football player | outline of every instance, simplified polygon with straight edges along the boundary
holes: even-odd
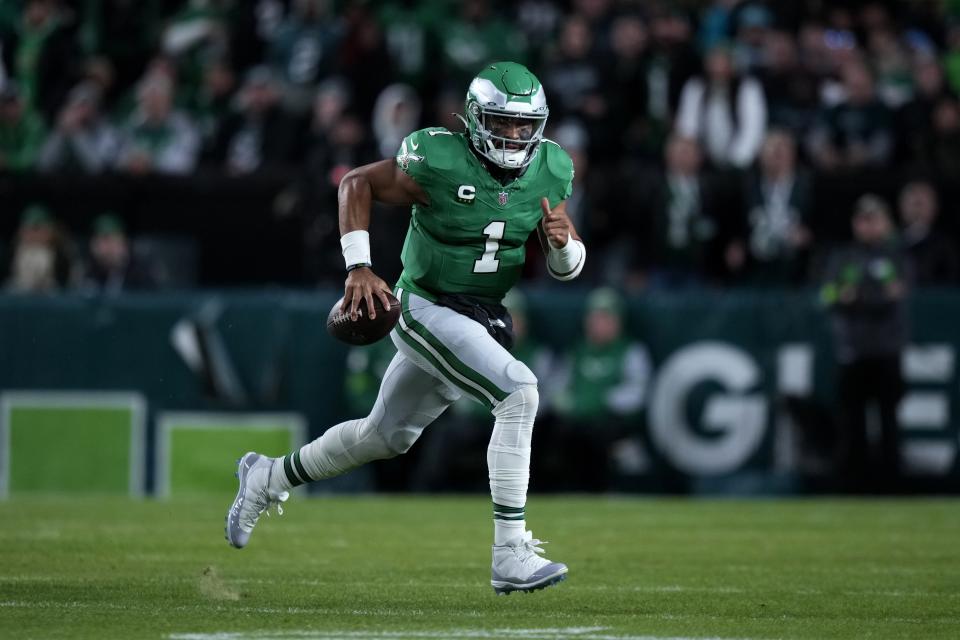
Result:
[[[356,320],[361,299],[370,310],[377,295],[388,309],[390,288],[373,270],[368,231],[371,201],[411,206],[411,219],[402,254],[403,271],[394,291],[401,304],[400,320],[390,335],[399,350],[384,376],[377,400],[368,416],[333,426],[319,438],[284,457],[274,459],[250,452],[241,459],[238,474],[241,486],[227,516],[226,538],[234,547],[245,547],[260,514],[272,504],[285,501],[291,487],[339,475],[372,460],[389,458],[407,452],[428,425],[464,393],[489,409],[495,420],[487,454],[494,523],[492,585],[497,593],[537,590],[564,580],[568,567],[542,557],[541,543],[526,529],[525,510],[533,426],[538,406],[537,379],[529,368],[509,353],[511,321],[500,301],[519,279],[525,256],[525,241],[537,230],[551,276],[571,281],[583,270],[586,250],[566,213],[564,203],[571,194],[573,171],[571,159],[558,144],[542,137],[549,112],[540,81],[523,65],[500,61],[485,68],[470,84],[466,99],[463,134],[436,127],[416,131],[404,139],[396,157],[357,168],[346,174],[339,187],[339,218],[347,276],[342,310]]]

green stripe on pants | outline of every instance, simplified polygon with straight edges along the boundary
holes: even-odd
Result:
[[[458,382],[432,354],[405,331],[401,328],[398,332],[398,334],[404,342],[425,359],[441,373],[444,377],[452,382],[455,386],[476,399],[489,409],[493,409],[493,404],[488,397],[470,386],[459,384]]]
[[[437,353],[442,362],[465,378],[480,386],[498,402],[506,398],[508,393],[500,389],[490,380],[458,359],[454,353],[438,338],[431,333],[425,326],[414,318],[408,307],[409,303],[409,295],[408,291],[403,291],[401,306],[404,321],[409,328],[426,341]]]

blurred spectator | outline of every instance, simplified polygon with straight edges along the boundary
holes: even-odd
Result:
[[[831,254],[821,298],[831,314],[836,360],[839,368],[837,388],[840,407],[841,442],[838,454],[838,474],[846,488],[854,490],[894,488],[899,477],[899,430],[897,420],[897,407],[903,394],[903,383],[900,366],[901,355],[908,337],[905,301],[909,291],[906,257],[897,243],[889,210],[884,201],[874,195],[864,195],[857,201],[852,221],[854,243]],[[867,419],[867,408],[875,403],[879,414],[879,442],[872,444]]]
[[[573,0],[571,9],[571,13],[581,16],[587,21],[593,37],[596,41],[603,41],[605,46],[609,39],[609,30],[615,6],[615,0]]]
[[[78,37],[82,50],[89,56],[96,58],[99,64],[109,65],[117,87],[130,87],[142,73],[151,55],[157,47],[165,13],[163,0],[99,0],[92,2],[83,2],[78,9],[80,22]],[[103,91],[104,104],[110,104],[118,97],[109,91]]]
[[[954,20],[949,26],[947,30],[947,51],[944,57],[944,62],[946,74],[950,88],[955,92],[960,93],[960,21]]]
[[[515,3],[516,9],[516,21],[527,41],[529,49],[531,68],[538,66],[540,56],[542,52],[550,43],[563,17],[561,7],[551,0],[521,0]]]
[[[25,293],[53,292],[67,286],[73,275],[73,253],[67,237],[46,208],[38,205],[31,205],[25,209],[14,242],[8,280],[6,286],[11,291]]]
[[[15,84],[10,82],[0,88],[0,171],[22,171],[34,168],[45,134],[45,128],[40,117],[27,106]]]
[[[170,18],[161,35],[161,52],[175,63],[177,68],[177,88],[178,96],[186,105],[194,101],[203,83],[204,68],[207,60],[225,57],[229,41],[226,18],[229,4],[224,0],[189,0],[177,13]]]
[[[134,174],[160,173],[173,174],[187,174],[195,169],[199,152],[199,136],[189,118],[183,113],[173,109],[174,91],[172,82],[164,76],[154,75],[145,78],[138,87],[137,94],[138,106],[128,121],[124,131],[124,138],[119,159],[119,168]]]
[[[937,104],[941,99],[951,97],[951,93],[947,88],[942,67],[936,59],[931,57],[924,57],[915,61],[913,69],[914,95],[897,113],[897,133],[903,156],[915,162],[923,162],[926,157],[933,134],[933,115]]]
[[[129,84],[122,84],[118,81],[111,61],[104,57],[91,57],[86,60],[80,84],[89,84],[96,89],[100,97],[100,110],[105,114],[113,114],[115,107],[122,97],[122,91],[127,88]]]
[[[346,12],[345,21],[346,26],[339,53],[338,68],[344,78],[348,78],[351,85],[352,106],[358,115],[366,121],[370,119],[375,101],[382,90],[389,84],[394,72],[392,61],[385,43],[382,28],[369,7],[358,4]]]
[[[812,16],[807,16],[801,24],[797,33],[798,57],[803,67],[817,78],[825,78],[834,72],[833,56],[837,46],[852,47],[855,43],[852,38],[842,38],[839,43],[835,33],[827,30],[824,23]]]
[[[189,107],[190,112],[197,125],[206,160],[212,159],[217,153],[216,147],[222,135],[222,127],[230,115],[236,86],[236,73],[225,59],[214,59],[207,62],[204,67],[202,84]]]
[[[899,195],[899,212],[902,225],[902,235],[903,245],[910,260],[915,285],[939,285],[956,284],[960,273],[960,259],[958,259],[956,243],[940,231],[935,224],[938,213],[938,197],[932,185],[924,181],[913,181],[904,186]]]
[[[527,48],[523,34],[510,23],[500,19],[495,13],[489,0],[464,0],[460,5],[460,13],[455,19],[437,25],[446,83],[466,87],[484,64],[500,60],[508,60],[525,63]],[[546,81],[541,74],[541,81]]]
[[[699,48],[703,51],[708,51],[728,40],[733,30],[734,14],[741,0],[711,0],[701,11],[699,27],[697,37]]]
[[[551,118],[557,119],[576,118],[585,124],[591,137],[609,111],[603,79],[603,62],[594,53],[594,45],[588,22],[580,16],[574,15],[567,18],[561,29],[556,51],[550,55],[541,75],[551,111]]]
[[[229,58],[233,67],[238,70],[247,69],[258,64],[270,64],[269,53],[270,43],[274,41],[282,23],[287,17],[290,10],[291,0],[257,0],[250,2],[242,2],[230,1],[226,17],[229,30]]]
[[[320,84],[317,88],[312,106],[312,118],[310,126],[310,135],[313,146],[330,138],[333,134],[333,128],[349,107],[351,98],[348,83],[340,77],[331,77]]]
[[[404,84],[394,84],[385,88],[378,97],[373,111],[373,131],[381,158],[391,158],[395,156],[404,137],[419,127],[421,108],[420,100],[413,88]]]
[[[744,2],[738,9],[736,16],[736,28],[735,37],[732,48],[733,57],[736,67],[745,73],[756,74],[766,63],[766,42],[770,35],[774,17],[770,9],[761,2],[751,2]]]
[[[100,114],[100,91],[91,83],[83,83],[75,87],[71,92],[57,119],[56,128],[47,138],[39,154],[38,166],[41,170],[49,172],[80,172],[88,174],[98,174],[114,167],[120,143],[118,131]]]
[[[775,30],[768,35],[765,44],[765,64],[759,74],[767,100],[770,126],[787,128],[796,136],[802,136],[810,125],[817,111],[819,104],[819,78],[805,66],[799,55],[797,43],[790,33]]]
[[[741,77],[735,72],[731,50],[726,46],[717,46],[707,54],[705,62],[705,75],[692,78],[684,86],[677,115],[676,131],[682,136],[699,140],[713,164],[718,167],[746,168],[753,162],[762,143],[767,121],[767,106],[759,81],[751,77]]]
[[[159,53],[151,58],[135,85],[116,89],[120,95],[113,107],[113,113],[119,124],[129,119],[137,109],[140,101],[140,90],[151,80],[163,80],[170,84],[172,92],[172,103],[174,108],[185,107],[190,107],[193,103],[189,100],[184,99],[182,94],[177,90],[179,78],[179,72],[175,59]],[[110,82],[109,78],[94,78],[89,78],[101,86],[106,79],[108,87]],[[102,88],[103,92],[108,92],[109,88]]]
[[[445,87],[439,91],[432,105],[433,113],[432,117],[428,117],[426,121],[454,132],[464,131],[465,127],[463,123],[457,116],[462,114],[464,110],[464,96],[462,90],[449,87]]]
[[[904,104],[911,96],[913,83],[911,62],[904,45],[892,27],[882,26],[868,33],[867,51],[876,76],[877,96],[889,107],[895,109]]]
[[[160,280],[155,267],[142,261],[132,250],[122,222],[115,214],[105,213],[95,219],[89,243],[89,259],[80,286],[108,294],[115,294],[125,290],[150,289],[155,288]]]
[[[619,294],[608,288],[599,288],[590,293],[583,322],[584,339],[566,355],[565,382],[556,397],[555,406],[558,417],[557,434],[551,434],[550,441],[562,450],[561,461],[578,460],[576,465],[563,464],[562,478],[558,482],[570,483],[559,488],[568,490],[576,488],[598,491],[606,490],[610,484],[610,455],[613,444],[638,430],[638,415],[645,403],[652,367],[646,348],[625,335],[623,326],[624,302]]]
[[[380,4],[378,17],[384,31],[385,41],[397,72],[397,79],[402,83],[411,85],[417,90],[433,93],[437,90],[435,74],[431,73],[433,61],[437,60],[438,53],[435,35],[439,26],[448,20],[449,5],[441,0],[389,0]]]
[[[673,127],[674,115],[678,105],[681,92],[687,80],[700,69],[701,63],[692,43],[693,36],[689,19],[681,12],[654,5],[648,21],[649,33],[649,44],[646,59],[646,104],[639,106],[639,110],[646,112],[646,121],[640,145],[635,151],[638,159],[660,162],[665,141]]]
[[[290,12],[277,28],[270,46],[268,57],[269,63],[278,73],[285,86],[285,98],[290,108],[296,111],[305,111],[309,109],[313,95],[313,87],[336,67],[336,59],[343,33],[342,19],[330,15],[330,0],[293,0],[290,5]],[[373,69],[374,74],[383,70]]]
[[[5,65],[11,77],[18,82],[26,108],[43,116],[47,122],[52,122],[63,101],[76,79],[79,70],[77,66],[79,58],[76,54],[70,27],[70,14],[55,0],[25,0],[20,23],[0,52],[5,58]]]
[[[919,147],[918,152],[921,156],[921,164],[946,176],[954,176],[960,174],[960,101],[953,97],[943,96],[933,105],[932,116],[932,126],[926,137],[921,129],[917,137],[924,141]]]
[[[290,166],[295,161],[300,145],[298,123],[282,109],[280,98],[280,89],[269,67],[259,66],[249,71],[236,99],[237,111],[224,122],[217,156],[229,174],[244,174],[256,171],[275,170]]]
[[[784,285],[794,283],[802,276],[804,255],[813,240],[809,222],[812,202],[812,187],[809,176],[797,168],[796,144],[792,135],[784,130],[772,130],[768,134],[762,147],[757,170],[750,174],[747,181],[745,202],[747,215],[747,252],[749,259],[749,281],[753,284],[771,284]]]
[[[714,184],[706,179],[702,171],[702,156],[698,142],[675,134],[667,142],[665,149],[665,173],[646,176],[632,200],[638,208],[636,215],[642,228],[633,236],[645,244],[636,252],[634,269],[646,272],[652,286],[667,288],[694,286],[704,282],[711,246],[717,239],[719,225],[716,212],[711,210],[718,201]]]
[[[621,153],[642,147],[649,132],[645,107],[649,100],[648,94],[646,57],[648,42],[648,31],[639,15],[625,14],[616,18],[611,25],[611,60],[602,68],[604,75],[603,84],[609,106],[602,130],[602,138],[593,142],[596,148],[613,150],[619,147]]]
[[[846,98],[836,106],[824,108],[808,139],[810,154],[817,166],[823,170],[848,169],[881,166],[887,163],[891,156],[893,148],[893,133],[891,112],[876,96],[873,77],[869,69],[863,63],[850,63],[842,69],[843,87]]]

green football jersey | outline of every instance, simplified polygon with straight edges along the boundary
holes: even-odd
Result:
[[[433,301],[437,294],[460,294],[474,297],[486,302],[499,302],[519,279],[525,258],[525,244],[530,234],[535,231],[542,217],[541,198],[547,197],[552,208],[569,197],[572,189],[573,165],[567,153],[554,142],[544,139],[535,157],[522,175],[505,185],[493,178],[480,160],[469,148],[470,142],[466,136],[443,128],[429,128],[412,133],[404,139],[396,159],[398,166],[421,186],[429,197],[430,206],[414,205],[402,254],[403,272],[397,285]]]

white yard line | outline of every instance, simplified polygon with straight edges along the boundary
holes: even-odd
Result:
[[[455,639],[470,640],[502,639],[511,640],[735,640],[727,638],[705,638],[623,635],[611,633],[606,627],[570,627],[564,628],[529,629],[459,629],[443,631],[299,631],[237,633],[227,632],[170,634],[170,640],[342,640],[362,639],[377,640]]]

